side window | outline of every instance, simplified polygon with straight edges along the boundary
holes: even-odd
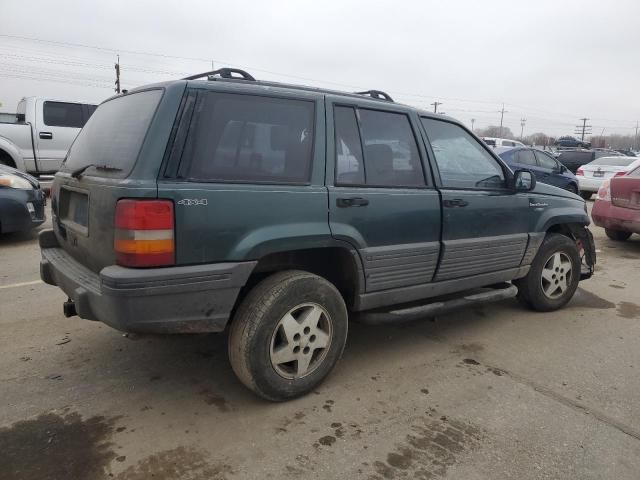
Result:
[[[629,177],[639,178],[640,176],[640,167],[637,168],[626,175]]]
[[[87,104],[85,106],[87,110],[86,111],[86,116],[85,123],[92,115],[96,109],[97,107],[97,105]]]
[[[188,176],[194,180],[269,183],[305,183],[309,181],[312,155],[315,105],[310,101],[296,100],[247,95],[208,92],[200,93],[186,140],[183,160],[190,161]]]
[[[81,104],[45,101],[43,107],[43,120],[45,125],[49,126],[82,128],[85,122],[83,112],[83,108]]]
[[[350,184],[365,185],[365,174],[362,150],[356,117],[354,109],[349,107],[335,107],[334,112],[336,155],[336,184],[341,185]]]
[[[534,153],[530,150],[518,150],[515,155],[515,162],[519,164],[531,166],[537,166],[536,157],[535,159]]]
[[[478,141],[458,125],[444,121],[427,118],[421,118],[422,122],[425,128],[429,141],[434,152],[436,162],[443,185],[450,188],[479,189],[502,189],[506,187],[504,172],[501,166],[485,149]]]
[[[541,167],[551,169],[557,169],[558,167],[558,162],[554,159],[552,158],[548,155],[540,152],[535,152],[536,156]]]
[[[416,187],[425,185],[421,162],[416,141],[408,118],[405,114],[347,107],[334,107],[336,154],[336,185],[360,185],[390,187]]]

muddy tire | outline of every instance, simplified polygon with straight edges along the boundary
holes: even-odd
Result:
[[[519,289],[518,298],[522,303],[537,311],[552,311],[563,307],[573,296],[577,288],[580,278],[581,261],[575,241],[564,235],[552,233],[547,235],[540,248],[532,264],[527,276],[514,282]]]
[[[348,326],[348,314],[343,298],[334,285],[323,278],[304,271],[284,271],[269,276],[254,287],[243,300],[236,312],[229,331],[228,350],[231,366],[242,383],[258,395],[272,401],[283,401],[304,395],[314,390],[334,368],[341,356],[346,342]]]
[[[617,230],[605,229],[605,232],[608,238],[615,241],[625,241],[631,237],[632,233],[630,232]]]

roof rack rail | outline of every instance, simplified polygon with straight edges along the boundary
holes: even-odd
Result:
[[[386,93],[382,91],[376,90],[369,90],[367,91],[357,92],[353,92],[356,94],[363,95],[367,95],[375,99],[388,101],[390,102],[394,102],[394,101],[391,96]]]
[[[217,75],[222,78],[229,79],[238,79],[250,81],[257,81],[254,77],[245,71],[241,69],[231,68],[222,68],[216,70],[193,75],[183,78],[183,80],[193,80],[208,77],[208,78],[213,77]],[[232,75],[239,75],[239,77]]]

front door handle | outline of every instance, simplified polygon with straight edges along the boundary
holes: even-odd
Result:
[[[39,138],[42,139],[53,139],[53,133],[51,132],[40,132],[39,134]]]
[[[470,204],[466,201],[462,199],[448,199],[443,201],[443,203],[444,207],[451,208],[456,208],[465,207],[469,205]]]
[[[347,198],[337,198],[336,203],[337,207],[343,208],[352,207],[360,207],[369,205],[369,200],[365,198],[359,197],[349,197]]]

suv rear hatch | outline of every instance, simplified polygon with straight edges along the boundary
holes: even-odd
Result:
[[[165,107],[161,101],[164,92],[163,88],[152,88],[112,98],[100,105],[78,136],[70,150],[60,172],[56,176],[52,189],[52,215],[54,231],[61,247],[78,261],[96,273],[104,267],[116,263],[116,254],[114,250],[114,218],[118,199],[152,199],[157,197],[157,175],[171,127],[169,121],[159,126],[154,120]],[[174,116],[179,98],[174,109]]]

